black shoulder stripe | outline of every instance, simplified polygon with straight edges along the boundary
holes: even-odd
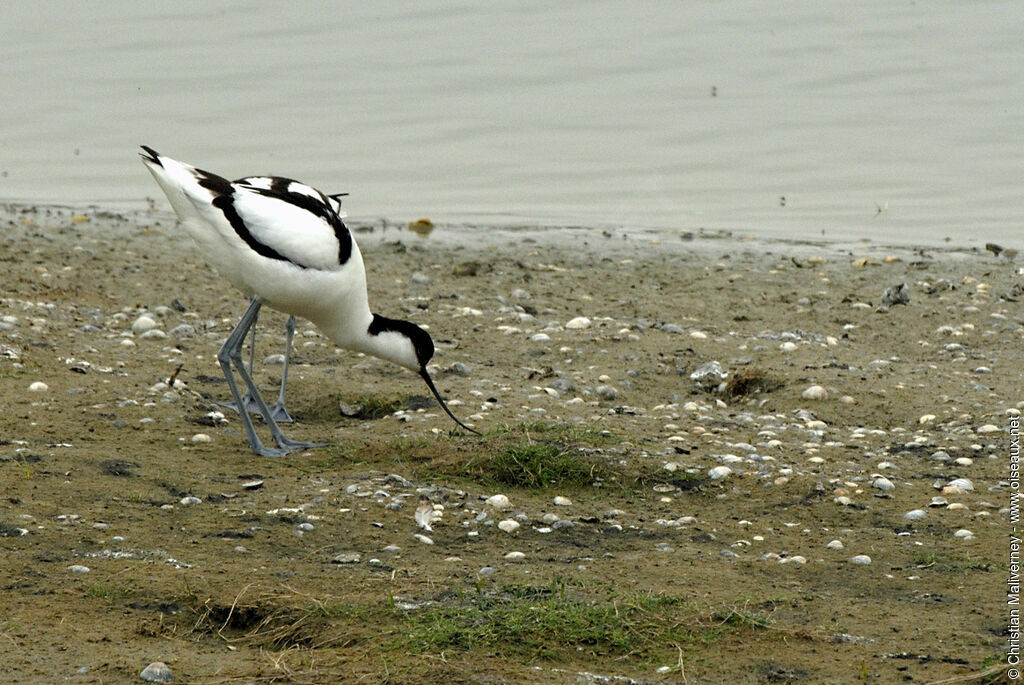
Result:
[[[230,182],[221,177],[202,170],[197,169],[198,181],[201,186],[211,191],[214,195],[212,205],[221,211],[238,236],[254,251],[264,257],[294,263],[269,246],[256,240],[235,208],[233,202],[234,190]]]
[[[352,237],[344,223],[331,206],[326,196],[318,190],[319,198],[302,193],[291,192],[288,188],[293,183],[302,183],[289,178],[279,177],[273,177],[269,188],[249,187],[251,191],[268,197],[272,197],[289,203],[321,218],[330,225],[339,244],[338,257],[338,264],[343,265],[349,260],[352,250]]]

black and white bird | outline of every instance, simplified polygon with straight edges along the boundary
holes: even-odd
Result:
[[[426,368],[435,348],[429,333],[411,322],[387,318],[371,312],[368,301],[365,271],[359,248],[342,220],[340,196],[327,195],[299,181],[277,177],[255,176],[232,181],[162,155],[145,145],[141,157],[169,200],[180,221],[205,259],[252,302],[217,354],[252,449],[262,456],[282,456],[293,451],[321,445],[287,439],[278,425],[278,420],[290,420],[284,405],[286,366],[278,399],[273,409],[267,406],[242,360],[241,352],[246,334],[255,325],[262,304],[289,314],[287,362],[296,315],[309,320],[340,347],[389,360],[419,374],[447,414],[462,428],[477,433],[454,416],[437,390]],[[278,447],[262,445],[249,413],[261,413]],[[248,391],[243,398],[232,373],[233,364]]]

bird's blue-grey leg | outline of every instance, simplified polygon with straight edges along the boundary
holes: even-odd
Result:
[[[290,353],[295,327],[295,318],[293,314],[289,318],[286,326],[287,340],[284,357],[281,385],[277,401],[268,407],[273,419],[279,423],[291,423],[295,421],[289,414],[285,406],[285,390]],[[249,371],[251,375],[254,371],[255,355],[256,329],[258,318],[258,312],[253,320],[251,329]],[[264,416],[258,404],[247,389],[242,398],[246,409],[249,413]],[[240,413],[236,403],[232,401],[219,403],[222,405]]]
[[[295,330],[296,316],[290,315],[286,325],[286,343],[282,373],[281,383],[277,401],[269,407],[272,417],[279,423],[290,423],[294,421],[286,409],[285,403],[286,385],[292,345]]]
[[[245,337],[255,322],[261,305],[259,298],[254,297],[246,311],[221,348],[217,356],[237,407],[243,408],[240,413],[248,440],[253,450],[262,456],[279,457],[293,451],[321,445],[290,440],[282,433],[244,365],[241,352]],[[232,362],[245,384],[249,395],[255,400],[257,407],[264,417],[278,448],[265,447],[258,436],[231,370]]]

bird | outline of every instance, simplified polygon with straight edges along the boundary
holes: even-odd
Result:
[[[342,220],[341,194],[328,195],[304,183],[285,177],[249,176],[233,181],[163,155],[143,144],[140,157],[168,199],[181,224],[206,260],[232,285],[250,299],[248,307],[216,355],[241,419],[251,449],[260,456],[281,457],[295,451],[324,445],[287,439],[277,422],[290,419],[284,405],[287,364],[296,316],[309,320],[339,347],[391,361],[420,375],[446,414],[460,427],[475,434],[481,434],[458,419],[447,406],[426,368],[436,349],[430,335],[415,323],[383,316],[370,310],[364,262],[355,239]],[[243,362],[241,352],[247,333],[254,328],[263,304],[290,315],[287,327],[286,363],[278,398],[273,410],[267,406]],[[261,414],[277,447],[264,445],[255,430],[251,413]],[[248,391],[243,398],[232,372],[233,365]]]

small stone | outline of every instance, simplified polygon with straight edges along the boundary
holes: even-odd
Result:
[[[513,551],[504,555],[504,558],[509,561],[522,561],[526,557],[525,553],[517,551]]]
[[[984,434],[998,432],[1001,430],[998,426],[991,424],[986,424],[977,428],[976,432],[980,434]]]
[[[192,505],[199,504],[203,501],[199,497],[191,496],[186,496],[179,501],[182,506],[187,506]]]
[[[133,323],[131,329],[137,335],[141,335],[150,330],[158,328],[158,323],[151,317],[147,315],[141,315]]]
[[[361,559],[361,554],[353,551],[340,553],[331,559],[331,563],[338,564],[351,564],[358,563]]]
[[[49,386],[45,383],[40,381],[36,381],[31,384],[27,389],[31,392],[45,392],[49,390]]]
[[[499,510],[505,510],[511,507],[510,499],[505,494],[497,494],[489,497],[485,500],[485,504]]]
[[[617,392],[614,387],[607,385],[600,385],[596,387],[596,392],[601,399],[606,400],[614,400],[617,396]]]
[[[591,320],[583,316],[572,318],[564,327],[571,330],[580,330],[588,328],[591,324]]]
[[[710,389],[718,386],[728,377],[728,373],[724,371],[721,363],[716,360],[702,365],[690,374],[690,379],[703,389]]]
[[[536,342],[547,342],[551,340],[550,336],[545,333],[540,332],[530,336],[529,340]]]
[[[933,508],[938,507],[944,507],[948,504],[948,500],[944,497],[940,496],[933,496],[928,506]]]
[[[429,537],[425,535],[419,534],[414,534],[414,538],[418,541],[425,544],[429,545],[433,545],[434,541]]]
[[[79,574],[90,573],[90,568],[86,566],[77,564],[68,566],[67,569],[73,573]]]
[[[973,491],[974,487],[973,483],[970,479],[964,478],[958,478],[950,481],[946,487],[957,488],[964,491]]]
[[[141,679],[152,682],[173,682],[173,676],[168,666],[163,662],[153,662],[143,669],[140,674]]]
[[[932,414],[924,414],[918,418],[919,424],[925,424],[933,421],[936,419],[936,415]]]
[[[788,341],[781,344],[779,348],[781,351],[788,353],[792,352],[798,349],[798,345],[792,341]]]
[[[485,566],[478,571],[478,575],[485,577],[493,575],[497,571],[493,567]]]
[[[553,504],[557,506],[571,506],[572,502],[570,498],[563,496],[555,496],[553,499]]]
[[[850,559],[850,563],[861,565],[870,565],[872,562],[870,556],[861,554],[862,555],[856,555]]]
[[[498,522],[498,528],[503,531],[510,534],[517,532],[521,525],[516,521],[511,519],[506,519]]]
[[[711,468],[708,472],[708,476],[713,480],[720,480],[725,478],[733,473],[733,469],[727,466],[718,466]]]
[[[839,539],[835,539],[826,544],[826,548],[834,550],[841,550],[845,548],[843,544]]]
[[[883,293],[881,302],[884,307],[891,307],[898,304],[908,304],[910,300],[910,292],[906,283],[901,283],[887,288]]]
[[[165,332],[158,328],[154,328],[146,331],[140,335],[140,339],[155,340],[153,339],[159,340],[166,339],[167,335]]]
[[[895,486],[889,479],[882,476],[878,476],[872,483],[872,487],[885,491],[890,491],[895,490]]]
[[[252,480],[241,483],[241,487],[246,490],[256,490],[262,488],[264,484],[264,480]]]
[[[823,400],[827,398],[828,394],[827,390],[823,387],[819,385],[812,385],[805,389],[801,394],[801,398],[812,400]]]
[[[203,433],[196,433],[191,438],[191,443],[209,443],[213,441],[210,435]]]
[[[908,520],[914,521],[923,520],[927,515],[925,511],[921,509],[914,509],[904,514],[904,518]]]
[[[975,537],[972,531],[965,529],[960,529],[954,532],[954,537],[965,540],[970,540]]]

